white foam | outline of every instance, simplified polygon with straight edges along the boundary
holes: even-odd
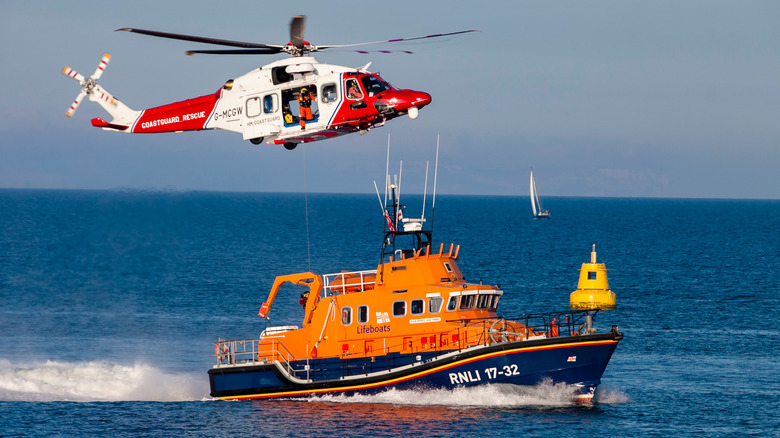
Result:
[[[171,374],[147,364],[141,363],[126,365],[98,361],[86,362],[69,362],[51,361],[23,365],[13,364],[6,360],[0,360],[0,400],[30,401],[176,401],[202,400],[208,392],[208,381],[205,373],[181,373]]]
[[[419,406],[484,407],[551,407],[572,406],[576,404],[572,398],[577,391],[575,386],[545,382],[534,386],[496,385],[486,385],[466,388],[419,390],[400,390],[392,389],[373,395],[326,395],[313,398],[312,401],[320,401],[340,403],[372,403]]]
[[[602,386],[599,386],[596,391],[594,395],[594,402],[601,404],[621,404],[630,403],[631,399],[624,393],[618,389],[612,388],[606,388]]]

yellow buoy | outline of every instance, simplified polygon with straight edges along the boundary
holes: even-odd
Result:
[[[571,293],[570,298],[570,307],[580,309],[594,309],[598,308],[605,309],[615,308],[616,304],[616,295],[609,288],[607,277],[607,271],[605,264],[596,262],[595,243],[592,249],[590,263],[583,263],[581,269],[577,290]]]

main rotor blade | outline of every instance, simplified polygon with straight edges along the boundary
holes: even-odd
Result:
[[[262,54],[260,55],[271,54],[277,54],[282,52],[282,50],[278,48],[259,48],[257,49],[228,49],[220,50],[222,49],[212,50],[192,50],[185,52],[189,56],[195,54],[202,54],[235,55],[255,55]]]
[[[359,46],[375,44],[392,43],[433,38],[449,36],[473,32],[480,32],[477,30],[463,30],[465,31],[452,32],[450,33],[436,34],[424,36],[408,38],[401,38],[382,41],[369,42],[349,44],[339,45],[319,45],[317,46],[320,50],[332,48],[338,48]]]
[[[299,48],[303,48],[303,44],[305,21],[305,15],[297,15],[292,18],[290,25],[290,41],[295,47]]]
[[[188,41],[201,43],[248,48],[281,48],[282,46],[276,45],[272,45],[235,41],[219,39],[203,37],[171,33],[140,29],[132,28],[122,28],[115,31],[124,31],[143,34],[151,36]]]

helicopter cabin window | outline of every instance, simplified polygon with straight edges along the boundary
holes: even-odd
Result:
[[[477,301],[476,308],[479,309],[486,309],[489,305],[490,304],[492,295],[486,294],[481,294],[477,296]]]
[[[278,109],[278,98],[276,94],[270,94],[263,97],[263,109],[265,114],[270,114],[276,112]]]
[[[456,295],[452,295],[454,296],[450,296],[447,306],[447,312],[451,312],[457,309],[458,300],[458,296]]]
[[[246,105],[246,113],[248,117],[255,117],[261,115],[261,101],[260,97],[252,97],[247,100]]]
[[[404,301],[395,301],[393,304],[393,316],[396,317],[401,317],[406,315],[406,302]]]
[[[501,295],[493,295],[490,306],[490,310],[496,310],[499,304],[501,297]]]
[[[348,99],[358,100],[364,97],[363,93],[358,84],[357,80],[353,78],[354,79],[348,79],[345,83],[346,94]]]
[[[357,319],[358,324],[365,324],[368,322],[369,318],[369,309],[367,305],[360,305],[357,310],[358,314]]]
[[[414,299],[413,301],[412,299],[410,306],[410,310],[412,315],[419,315],[424,313],[424,300],[420,299]]]
[[[375,76],[365,76],[361,78],[362,84],[366,90],[369,97],[373,97],[382,92],[393,89],[389,85],[377,77]]]
[[[351,325],[352,321],[352,308],[350,307],[343,307],[341,310],[342,320],[342,324],[346,326]]]
[[[475,300],[476,302],[476,295],[463,295],[461,298],[459,309],[462,310],[469,310],[474,308]]]
[[[322,99],[322,103],[328,103],[338,101],[337,85],[332,83],[331,84],[327,84],[322,87],[322,93],[321,91]]]
[[[429,296],[428,299],[428,312],[431,314],[436,314],[440,312],[442,307],[443,302],[443,298],[440,296]]]

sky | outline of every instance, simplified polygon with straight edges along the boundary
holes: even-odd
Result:
[[[422,193],[427,160],[433,169],[437,140],[440,145],[437,191],[444,194],[528,196],[528,175],[532,166],[541,196],[780,199],[780,1],[493,1],[489,2],[413,1],[376,2],[140,1],[67,1],[3,0],[0,4],[0,79],[5,86],[0,99],[0,188],[251,191],[266,192],[374,193],[373,181],[384,179],[388,142],[393,170],[402,159],[404,188],[408,193]],[[403,116],[363,135],[354,134],[304,145],[290,152],[279,146],[253,145],[234,132],[216,131],[138,135],[102,131],[90,125],[90,118],[107,116],[100,107],[86,99],[71,119],[64,114],[79,91],[78,83],[60,73],[65,65],[90,75],[105,51],[113,56],[99,83],[131,108],[139,110],[214,92],[226,81],[284,56],[185,56],[185,50],[212,48],[206,45],[113,31],[130,27],[270,44],[287,43],[290,18],[300,13],[307,16],[305,39],[316,45],[352,43],[475,29],[481,32],[380,49],[412,50],[414,54],[368,54],[329,52],[314,54],[319,62],[356,67],[372,62],[370,68],[396,87],[429,92],[434,100],[415,121]]]

